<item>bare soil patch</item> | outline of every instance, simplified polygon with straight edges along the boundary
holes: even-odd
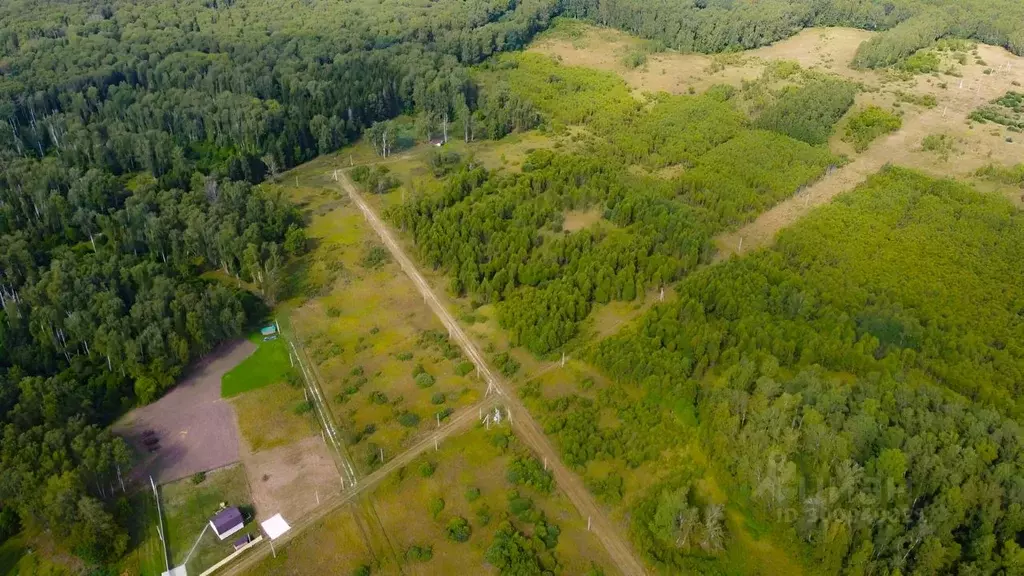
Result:
[[[144,456],[132,474],[133,478],[141,481],[149,474],[161,484],[231,464],[239,460],[239,442],[232,405],[220,398],[221,376],[254,352],[255,346],[247,340],[239,340],[221,345],[190,369],[189,375],[158,401],[132,411],[114,426],[115,433],[122,435],[137,452]],[[159,448],[150,453],[147,438],[157,438]]]
[[[563,225],[563,230],[570,232],[581,230],[587,228],[601,220],[602,214],[600,210],[596,209],[589,209],[591,210],[581,211],[573,210],[566,213]]]
[[[290,520],[298,519],[317,506],[317,496],[322,501],[341,490],[340,477],[321,436],[317,435],[280,447],[253,453],[246,450],[242,456],[258,518],[262,520],[270,517],[277,513]]]

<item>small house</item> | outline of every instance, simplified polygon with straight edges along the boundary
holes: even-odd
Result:
[[[251,534],[246,534],[240,538],[233,543],[233,547],[235,551],[237,551],[247,546],[252,540]]]
[[[444,140],[439,138],[434,138],[436,139],[431,139],[429,142],[431,146],[436,147],[440,147],[444,146],[445,142]]]
[[[243,528],[244,521],[240,510],[236,507],[229,507],[221,510],[210,520],[210,524],[216,534],[220,540],[224,540],[229,536],[237,532]]]
[[[276,324],[272,324],[261,328],[261,334],[264,341],[273,340],[277,338],[278,332]]]

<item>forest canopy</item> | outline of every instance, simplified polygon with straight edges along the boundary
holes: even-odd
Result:
[[[639,36],[660,41],[670,48],[686,52],[712,53],[757,48],[789,37],[809,26],[842,26],[881,31],[879,35],[863,44],[855,62],[864,67],[880,67],[890,65],[944,36],[966,38],[1004,47],[1018,55],[1024,54],[1024,5],[1015,0],[939,0],[935,1],[909,0],[768,0],[562,0],[564,17],[584,19],[630,32]]]
[[[92,564],[108,564],[123,554],[127,545],[125,509],[110,486],[132,464],[130,450],[106,428],[130,407],[155,399],[176,381],[187,365],[262,317],[281,292],[286,261],[305,246],[301,216],[273,187],[252,186],[292,166],[341,147],[378,122],[407,112],[422,115],[430,130],[475,113],[488,134],[530,125],[535,115],[526,107],[511,118],[497,114],[505,99],[479,95],[465,68],[499,51],[521,48],[557,12],[556,0],[400,2],[300,2],[210,0],[113,2],[14,0],[0,4],[0,302],[0,534],[4,539],[23,525],[49,530],[64,547]]]
[[[1024,528],[1021,474],[1020,387],[1024,370],[1024,293],[1020,284],[1024,263],[1019,257],[1024,228],[1021,213],[1002,198],[982,195],[960,183],[929,178],[907,170],[891,167],[781,233],[777,247],[696,272],[678,284],[678,301],[653,308],[632,331],[599,343],[592,352],[594,361],[621,382],[639,386],[647,398],[687,398],[696,411],[700,437],[716,466],[756,503],[762,517],[792,529],[808,544],[807,554],[829,572],[938,572],[955,567],[974,573],[1011,572],[1023,558],[1017,543]],[[633,402],[647,422],[635,431],[662,429],[666,424],[641,402]],[[586,437],[563,433],[562,446],[587,456]],[[635,525],[638,537],[666,562],[643,525]],[[559,418],[570,424],[580,409],[569,403]]]

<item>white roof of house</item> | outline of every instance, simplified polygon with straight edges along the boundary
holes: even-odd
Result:
[[[187,576],[186,565],[182,565],[171,569],[171,570],[163,572],[162,576]]]
[[[277,514],[272,517],[262,522],[261,525],[264,532],[268,535],[271,540],[275,540],[290,529],[289,525],[280,514]]]

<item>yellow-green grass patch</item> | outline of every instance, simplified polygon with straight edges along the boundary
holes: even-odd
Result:
[[[250,450],[255,452],[288,444],[318,432],[312,412],[300,413],[299,407],[305,400],[303,389],[283,382],[278,382],[273,384],[237,395],[231,399],[237,415],[239,429]]]
[[[366,543],[362,526],[358,523],[354,514],[355,505],[340,508],[303,532],[278,550],[275,557],[269,556],[248,573],[253,576],[318,576],[322,574],[350,575],[362,565],[372,566],[374,574],[384,573],[375,553]]]

